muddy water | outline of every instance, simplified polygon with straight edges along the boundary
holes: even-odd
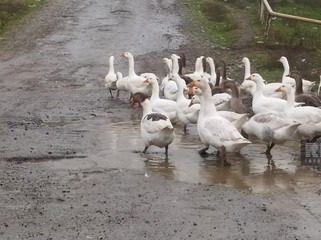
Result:
[[[196,126],[190,126],[188,133],[184,134],[181,126],[176,126],[175,131],[175,141],[170,145],[169,154],[169,160],[165,161],[164,149],[160,149],[152,146],[148,150],[146,155],[141,152],[144,147],[140,135],[140,122],[141,112],[133,111],[129,120],[119,122],[118,119],[99,119],[88,122],[88,121],[64,124],[77,124],[79,129],[90,129],[95,137],[88,147],[95,150],[86,158],[79,158],[48,162],[51,167],[61,167],[71,169],[88,168],[94,166],[104,168],[120,168],[142,170],[146,172],[146,177],[151,177],[155,174],[160,174],[170,179],[175,179],[181,181],[205,184],[222,184],[251,192],[258,193],[272,191],[295,191],[300,186],[319,181],[321,174],[316,169],[307,167],[301,166],[299,155],[299,143],[294,141],[288,143],[283,146],[277,146],[272,150],[273,158],[267,158],[266,154],[261,154],[265,149],[265,145],[254,141],[254,143],[242,149],[241,154],[227,156],[231,166],[229,167],[221,166],[221,162],[215,154],[215,149],[209,149],[212,154],[206,158],[199,157],[198,152],[203,146],[198,138]]]

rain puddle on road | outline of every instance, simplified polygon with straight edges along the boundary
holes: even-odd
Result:
[[[273,157],[269,160],[265,154],[261,154],[265,149],[265,145],[258,143],[254,143],[242,149],[241,154],[227,156],[231,166],[229,167],[221,166],[220,162],[214,154],[204,159],[199,156],[198,152],[203,146],[198,138],[196,126],[190,126],[187,134],[183,134],[182,128],[178,125],[175,130],[175,141],[170,145],[169,152],[169,161],[164,161],[164,150],[153,146],[149,148],[146,155],[141,153],[144,147],[140,135],[140,124],[139,117],[129,121],[111,123],[104,120],[95,120],[83,123],[83,127],[92,131],[94,138],[88,147],[94,151],[86,158],[82,159],[70,159],[54,162],[60,166],[74,168],[84,168],[94,166],[105,168],[121,168],[143,170],[150,177],[154,174],[160,174],[168,178],[187,182],[207,184],[222,184],[253,192],[264,192],[272,190],[280,190],[293,191],[297,186],[309,183],[321,182],[320,172],[313,168],[301,166],[299,158],[299,143],[295,142],[290,142],[285,146],[275,146],[272,151]],[[216,149],[210,149],[214,153]]]

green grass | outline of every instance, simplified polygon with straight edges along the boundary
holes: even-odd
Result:
[[[294,20],[285,19],[281,18],[274,19],[272,22],[269,38],[271,41],[277,44],[295,46],[310,48],[321,48],[321,25],[306,23]],[[272,9],[277,12],[309,18],[321,20],[321,1],[309,0],[304,1],[300,0],[286,0],[288,1],[283,0],[280,4],[275,4]]]
[[[38,8],[39,7],[46,1],[44,0],[0,0],[0,35],[4,32],[18,20],[22,17]]]
[[[223,46],[229,46],[234,44],[237,40],[237,36],[236,32],[238,28],[237,24],[232,14],[232,13],[222,1],[204,0],[194,1],[196,0],[186,0],[189,9],[190,9],[193,19],[197,21],[202,27],[202,29],[211,41],[218,45]]]
[[[302,53],[308,59],[310,65],[301,70],[297,65],[299,71],[304,71],[304,75],[310,74],[310,69],[317,66],[321,66],[321,25],[300,22],[292,20],[277,18],[273,19],[269,33],[268,38],[264,38],[264,26],[260,21],[258,1],[250,0],[185,0],[193,19],[203,26],[203,30],[211,41],[216,45],[226,47],[231,47],[235,45],[240,31],[238,24],[239,18],[237,18],[238,13],[242,14],[247,18],[253,33],[253,40],[247,43],[247,55],[251,61],[251,65],[255,66],[256,70],[267,80],[279,80],[283,70],[282,64],[277,61],[281,55],[285,54],[288,58],[291,64],[298,60],[298,56],[293,52]],[[321,20],[321,0],[268,0],[272,8],[276,12],[283,13]]]

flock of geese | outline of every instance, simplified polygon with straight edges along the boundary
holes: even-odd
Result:
[[[216,62],[210,57],[205,58],[201,56],[196,59],[194,72],[182,74],[182,69],[187,66],[184,54],[171,54],[170,58],[163,59],[168,74],[161,80],[153,73],[136,74],[134,66],[134,57],[129,51],[119,55],[128,60],[128,76],[124,77],[120,72],[115,73],[114,66],[114,56],[109,57],[109,71],[105,78],[105,86],[113,98],[113,91],[117,90],[117,98],[120,91],[125,91],[131,94],[130,100],[132,105],[139,103],[143,109],[143,116],[141,120],[141,136],[145,146],[143,153],[152,145],[165,149],[166,160],[168,157],[168,148],[174,139],[174,126],[179,123],[183,125],[185,133],[189,125],[196,124],[199,137],[205,147],[199,151],[200,156],[205,157],[210,146],[214,147],[218,150],[217,155],[221,157],[224,163],[227,163],[226,154],[238,152],[245,146],[251,143],[250,139],[254,137],[264,142],[267,147],[265,153],[271,156],[271,150],[275,144],[281,144],[294,138],[314,142],[321,134],[321,99],[319,95],[311,92],[314,82],[303,79],[300,71],[291,71],[286,57],[282,56],[279,60],[283,65],[284,69],[281,82],[267,83],[259,73],[251,73],[249,58],[244,57],[242,61],[244,65],[244,79],[240,82],[226,77],[226,65],[224,61]],[[207,63],[210,68],[210,73],[206,72]]]

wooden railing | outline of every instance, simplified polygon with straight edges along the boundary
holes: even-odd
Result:
[[[288,19],[292,19],[309,23],[321,25],[321,20],[314,19],[298,16],[287,14],[282,13],[274,12],[271,7],[267,0],[261,0],[260,6],[261,5],[260,15],[260,19],[261,21],[264,25],[264,37],[267,38],[268,36],[269,30],[271,25],[271,21],[273,17],[279,17]]]

